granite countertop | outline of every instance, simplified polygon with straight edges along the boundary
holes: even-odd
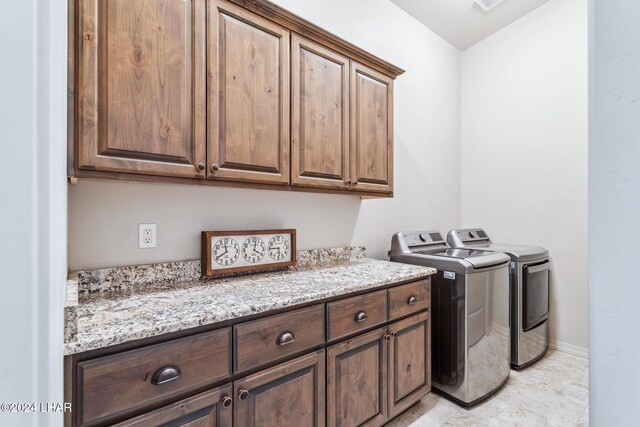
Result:
[[[65,311],[65,335],[64,354],[68,355],[209,324],[238,318],[342,295],[426,276],[435,273],[436,269],[357,257],[345,261],[326,264],[308,263],[304,266],[287,270],[209,280],[195,280],[157,284],[147,283],[142,286],[124,287],[118,286],[111,292],[83,292],[81,284],[77,302],[68,302]]]

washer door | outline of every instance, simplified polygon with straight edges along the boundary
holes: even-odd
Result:
[[[550,264],[548,260],[542,263],[527,265],[523,267],[523,331],[528,331],[547,321],[549,312],[549,268]]]

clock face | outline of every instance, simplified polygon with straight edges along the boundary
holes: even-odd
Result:
[[[236,240],[226,237],[219,240],[215,243],[213,247],[212,256],[216,263],[222,266],[229,266],[233,264],[237,261],[240,254],[240,247]]]
[[[282,235],[275,235],[269,240],[268,247],[268,254],[273,260],[280,261],[288,258],[289,252],[289,241]]]
[[[249,263],[254,264],[260,261],[264,257],[266,250],[266,244],[260,237],[256,236],[252,236],[247,238],[242,245],[242,250],[241,248],[242,255],[245,261]]]

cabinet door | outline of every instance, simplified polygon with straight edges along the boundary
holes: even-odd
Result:
[[[382,425],[386,421],[387,411],[387,328],[385,327],[330,347],[327,351],[327,425],[333,427],[374,426]]]
[[[349,59],[342,56],[296,34],[292,34],[292,133],[291,148],[292,152],[291,173],[292,184],[306,186],[326,188],[348,188],[349,150],[348,116],[349,112]]]
[[[350,85],[351,97],[351,131],[350,150],[351,178],[353,182],[353,188],[357,190],[384,192],[389,193],[393,191],[393,79],[367,67],[352,61]]]
[[[171,426],[206,427],[232,427],[233,414],[231,392],[231,383],[215,389],[175,403],[115,425],[115,427]]]
[[[282,184],[289,184],[290,73],[289,68],[289,31],[238,6],[222,0],[210,0],[209,5],[208,28],[208,156],[209,163],[208,176],[213,179]]]
[[[324,426],[325,414],[325,354],[323,350],[313,353],[235,381],[234,386],[236,397],[234,408],[234,427],[241,427],[255,426],[260,427],[278,426],[283,427],[317,427]]]
[[[401,412],[416,402],[429,392],[431,388],[431,325],[429,312],[425,312],[388,326],[391,336],[389,347],[389,416],[392,417]]]
[[[206,160],[205,69],[205,0],[84,0],[78,2],[78,39],[77,100],[78,104],[77,155],[78,167],[82,169],[184,177],[204,177]]]

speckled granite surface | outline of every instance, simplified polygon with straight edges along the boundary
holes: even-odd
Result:
[[[155,285],[159,283],[177,283],[197,280],[201,278],[201,260],[184,261],[108,268],[75,272],[74,276],[77,280],[77,292],[83,295],[101,292],[116,292],[150,284]],[[318,249],[297,251],[297,268],[303,268],[331,263],[350,262],[365,258],[365,246],[349,246],[336,248]]]
[[[346,262],[323,265],[309,265],[289,270],[203,281],[197,280],[122,288],[116,292],[88,294],[81,296],[79,305],[75,309],[75,323],[66,327],[75,327],[74,333],[65,333],[64,351],[66,355],[100,348],[135,340],[292,306],[425,276],[434,273],[435,269],[363,258]]]

